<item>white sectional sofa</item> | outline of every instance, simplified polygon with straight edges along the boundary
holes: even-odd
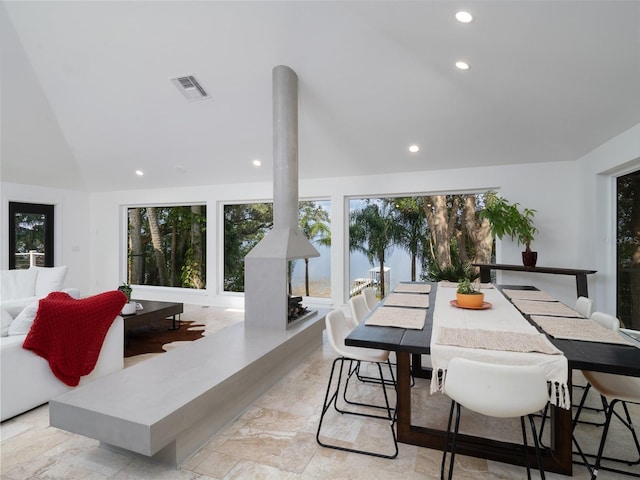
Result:
[[[53,397],[72,389],[60,380],[52,373],[47,360],[22,347],[24,341],[36,315],[39,299],[46,297],[51,291],[65,291],[75,298],[79,297],[79,289],[62,289],[67,267],[38,268],[33,267],[27,270],[8,270],[0,271],[1,292],[0,301],[0,310],[2,314],[2,335],[0,339],[0,422],[48,402]],[[94,370],[80,379],[80,386],[100,377],[124,369],[124,320],[118,316],[112,324],[107,333]]]
[[[26,307],[35,301],[45,297],[49,292],[62,290],[68,267],[61,266],[59,267],[31,267],[27,269],[0,270],[0,309],[5,311],[15,318]],[[77,298],[80,292],[75,289],[66,289],[69,294]]]

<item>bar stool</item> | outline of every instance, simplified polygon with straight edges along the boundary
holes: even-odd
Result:
[[[532,414],[544,408],[549,400],[547,382],[542,367],[489,364],[461,358],[453,358],[448,364],[444,382],[443,392],[452,399],[441,467],[441,480],[444,476],[447,452],[449,448],[449,438],[454,410],[456,415],[448,477],[452,479],[459,426],[461,405],[470,410],[488,416],[502,418],[520,417],[524,448],[525,462],[528,479],[531,479],[524,416],[528,417],[534,441],[537,460],[541,478],[545,479],[540,453],[540,447]]]
[[[395,389],[395,380],[389,359],[389,351],[346,346],[344,340],[351,330],[341,310],[333,310],[326,316],[325,321],[328,340],[332,348],[339,356],[334,360],[329,378],[321,415],[316,436],[318,444],[325,447],[350,452],[385,458],[395,458],[399,452],[394,428],[395,418],[395,407],[391,408],[387,391],[387,381],[384,377],[381,365],[386,364],[391,375],[391,381]],[[389,425],[393,442],[393,453],[381,453],[346,447],[321,441],[320,436],[321,430],[326,413],[333,403],[334,410],[340,413],[385,420]],[[360,362],[370,362],[376,364],[379,376],[376,381],[382,388],[384,400],[384,405],[379,405],[353,401],[347,399],[347,391],[350,378],[356,373],[356,365]],[[348,410],[344,408],[339,408],[337,403],[341,388],[343,389],[343,399],[347,404],[370,409],[380,409],[384,411],[385,415],[379,415],[361,410]],[[345,363],[348,363],[345,382],[343,388],[342,383]],[[335,389],[332,393],[331,388],[334,383],[334,374],[338,374]],[[335,368],[339,363],[339,369]]]

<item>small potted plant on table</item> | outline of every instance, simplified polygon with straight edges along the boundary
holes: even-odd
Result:
[[[463,308],[480,308],[483,306],[484,298],[484,294],[478,290],[476,290],[469,279],[463,279],[459,281],[456,294],[456,299],[457,305]]]
[[[136,313],[136,307],[137,305],[135,301],[131,301],[132,288],[128,283],[124,282],[117,289],[121,291],[126,295],[127,299],[127,303],[123,307],[121,314],[124,315],[131,315]]]

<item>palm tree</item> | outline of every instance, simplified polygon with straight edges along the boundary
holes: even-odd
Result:
[[[318,245],[327,246],[331,246],[331,231],[328,224],[329,220],[329,214],[319,203],[307,201],[299,203],[299,223],[301,231],[310,242]],[[309,277],[309,259],[305,257],[305,295],[310,296]]]
[[[422,252],[424,252],[429,241],[427,230],[426,217],[421,198],[417,197],[398,197],[400,198],[386,199],[385,201],[390,207],[398,225],[402,230],[398,245],[410,253],[411,257],[411,281],[416,281],[416,266],[418,259],[422,257]]]
[[[146,209],[149,223],[149,226],[155,258],[161,286],[169,286],[168,280],[168,276],[166,259],[162,243],[162,237],[159,224],[157,208],[155,207],[147,207]]]
[[[385,297],[385,288],[384,265],[387,251],[400,241],[402,228],[396,221],[388,203],[368,200],[366,206],[359,210],[355,210],[350,214],[349,242],[351,251],[358,251],[366,255],[372,266],[377,259],[379,265],[380,291],[381,296]]]

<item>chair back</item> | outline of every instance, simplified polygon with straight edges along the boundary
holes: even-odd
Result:
[[[590,299],[582,296],[577,298],[574,310],[581,315],[586,318],[590,318],[593,312],[593,308],[594,302]]]
[[[370,312],[367,306],[365,298],[363,294],[360,294],[353,297],[349,300],[352,316],[356,324],[359,324]]]
[[[599,393],[607,397],[610,402],[613,398],[628,402],[640,403],[640,377],[634,377],[600,372],[582,371],[585,378],[595,389]]]
[[[367,288],[363,289],[362,294],[364,296],[368,309],[371,311],[375,308],[378,302],[378,299],[376,298],[375,289],[372,287],[365,287]]]
[[[612,315],[606,313],[600,312],[593,312],[590,318],[598,323],[604,327],[608,329],[616,331],[620,329],[620,324],[619,319]]]
[[[460,358],[453,358],[449,363],[445,374],[444,393],[461,405],[473,411],[489,416],[502,418],[519,417],[536,412],[544,408],[549,398],[547,383],[543,370],[538,366],[506,365],[493,364]]]
[[[335,353],[342,357],[363,361],[374,362],[386,362],[389,356],[389,352],[375,349],[349,346],[345,346],[345,339],[352,331],[353,327],[340,308],[329,312],[325,318],[325,324],[329,343]]]

